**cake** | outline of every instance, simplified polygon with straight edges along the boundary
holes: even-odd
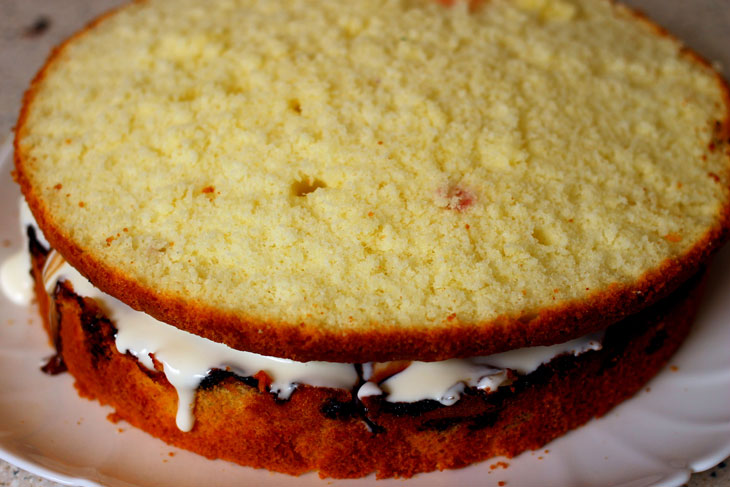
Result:
[[[39,306],[59,358],[49,370],[68,366],[80,393],[114,407],[118,416],[164,440],[210,457],[293,474],[314,470],[331,477],[410,476],[539,447],[633,395],[661,368],[685,337],[699,299],[703,268],[727,236],[730,214],[729,94],[725,82],[708,64],[654,24],[625,7],[603,0],[492,0],[484,2],[437,2],[428,0],[215,2],[150,0],[132,4],[101,18],[57,48],[29,88],[16,130],[14,175],[38,224],[29,231]]]

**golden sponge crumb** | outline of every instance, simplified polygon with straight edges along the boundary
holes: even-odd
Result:
[[[438,323],[455,314],[460,322],[480,322],[587,296],[616,282],[629,283],[666,260],[686,253],[716,223],[727,200],[728,160],[722,150],[708,151],[715,122],[726,117],[722,88],[712,70],[682,54],[680,45],[610,2],[587,0],[502,0],[446,6],[426,0],[232,0],[207,3],[191,0],[151,0],[124,8],[66,46],[41,81],[18,140],[30,178],[58,223],[80,245],[144,285],[254,317],[318,323],[331,328],[376,322],[407,325]]]

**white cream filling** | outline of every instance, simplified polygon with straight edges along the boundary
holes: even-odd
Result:
[[[426,399],[436,400],[442,404],[448,406],[455,404],[460,398],[466,386],[474,387],[489,392],[497,389],[507,378],[506,370],[494,368],[477,364],[471,359],[450,359],[436,362],[423,362],[415,361],[402,371],[388,378],[378,386],[371,382],[369,388],[361,388],[358,392],[358,397],[362,398],[370,395],[387,394],[386,399],[391,402],[406,402],[411,403]]]
[[[0,268],[0,285],[5,296],[16,304],[26,306],[30,304],[34,295],[33,290],[33,280],[29,272],[30,266],[29,256],[27,250],[18,252],[14,254],[5,260]]]
[[[51,293],[59,281],[69,281],[77,294],[95,299],[117,328],[116,347],[120,353],[132,353],[146,368],[155,369],[151,355],[163,365],[163,372],[178,394],[177,426],[184,431],[189,431],[194,425],[193,411],[196,389],[212,369],[229,370],[243,377],[253,376],[262,370],[273,380],[269,390],[282,399],[288,399],[298,384],[341,389],[353,389],[358,383],[358,375],[354,364],[325,362],[300,362],[235,350],[223,345],[172,327],[130,307],[96,288],[76,270],[65,262],[60,265],[53,265],[62,257],[52,250],[45,269],[56,268],[48,275],[43,271],[47,291]],[[578,355],[586,351],[600,349],[600,333],[548,347],[530,347],[483,357],[464,359],[452,359],[435,362],[413,362],[403,370],[388,378],[379,385],[369,381],[360,386],[357,392],[358,397],[384,394],[388,402],[415,402],[427,399],[435,400],[446,406],[455,404],[467,386],[487,391],[495,391],[507,378],[506,368],[527,375],[560,354]]]
[[[22,246],[20,250],[5,260],[0,268],[0,285],[4,293],[10,300],[19,305],[29,305],[34,297],[33,282],[30,272],[30,259],[28,248],[27,226],[33,226],[36,230],[36,237],[46,248],[50,247],[40,231],[24,198],[20,197],[20,229],[23,240]]]
[[[341,389],[351,389],[358,383],[358,376],[354,365],[348,364],[312,361],[304,363],[237,350],[178,329],[159,321],[144,313],[135,310],[118,300],[96,288],[75,269],[65,262],[56,266],[61,255],[52,250],[44,270],[44,281],[47,291],[51,293],[59,281],[69,281],[79,296],[94,298],[117,328],[116,347],[119,352],[132,354],[147,368],[154,370],[152,356],[162,364],[165,375],[178,394],[177,426],[183,431],[191,431],[194,421],[192,411],[197,388],[212,369],[229,370],[243,377],[253,376],[262,370],[273,380],[269,389],[281,399],[288,399],[298,384]],[[52,268],[47,276],[45,271]]]
[[[366,389],[362,387],[358,392],[359,398],[382,393],[387,394],[387,400],[393,402],[415,402],[426,399],[432,399],[448,406],[457,402],[466,386],[472,387],[489,392],[495,390],[507,380],[507,369],[512,370],[523,376],[534,371],[541,365],[549,362],[555,357],[565,354],[579,355],[590,350],[601,350],[602,331],[567,342],[550,346],[528,347],[491,355],[462,359],[452,359],[436,362],[412,362],[407,368],[383,381],[378,387],[373,384]]]
[[[520,374],[525,375],[535,370],[541,365],[549,362],[558,355],[569,354],[576,356],[591,350],[601,350],[604,332],[600,331],[566,342],[549,346],[540,346],[517,349],[511,351],[473,359],[476,363],[487,364],[493,367],[513,370]]]
[[[288,399],[298,384],[339,389],[354,389],[360,382],[355,364],[312,361],[300,362],[237,350],[175,328],[134,309],[95,287],[55,251],[50,252],[43,271],[44,286],[49,294],[53,292],[58,282],[69,281],[78,295],[94,299],[118,329],[115,341],[118,352],[132,354],[148,369],[154,370],[153,356],[162,366],[166,378],[176,390],[178,397],[177,426],[183,431],[190,431],[194,424],[193,411],[196,391],[202,380],[214,369],[228,370],[244,377],[253,376],[263,370],[272,380],[270,391],[282,399]],[[487,391],[494,391],[507,380],[507,368],[522,374],[528,374],[559,355],[566,354],[578,355],[590,350],[600,350],[603,331],[560,344],[544,347],[530,347],[487,356],[464,359],[452,359],[436,362],[411,362],[409,366],[378,384],[370,380],[376,364],[362,364],[364,381],[356,392],[359,398],[383,394],[388,402],[415,402],[427,399],[435,400],[446,406],[455,404],[467,386]],[[6,264],[2,267],[12,266],[8,279],[19,279],[17,268],[20,264]],[[31,216],[30,224],[35,227],[40,240],[46,243]],[[28,276],[29,261],[26,250],[23,262]]]

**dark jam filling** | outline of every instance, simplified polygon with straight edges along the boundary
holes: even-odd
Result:
[[[52,356],[45,360],[45,363],[41,367],[41,371],[49,375],[57,375],[65,372],[68,370],[61,353],[57,352],[52,355]]]
[[[37,237],[37,230],[31,225],[26,226],[26,234],[28,238],[29,242],[29,250],[31,255],[35,257],[40,256],[46,257],[50,251],[50,249],[41,244]]]
[[[218,386],[219,384],[228,379],[233,379],[242,383],[252,388],[257,389],[259,388],[259,381],[253,377],[242,377],[230,371],[219,369],[213,369],[208,372],[208,374],[201,382],[198,387],[200,390],[210,390]]]
[[[327,398],[321,406],[320,411],[326,418],[336,420],[345,420],[357,416],[359,413],[359,409],[354,401],[342,401],[332,398]]]
[[[385,428],[378,424],[369,417],[368,413],[368,409],[358,396],[357,392],[366,381],[363,376],[363,371],[362,364],[355,364],[355,369],[358,376],[358,380],[355,386],[350,392],[350,401],[342,401],[332,398],[327,399],[320,408],[320,411],[326,418],[336,420],[348,420],[354,418],[359,419],[365,423],[371,433],[376,434],[385,432]]]
[[[62,348],[59,333],[54,329],[51,338],[54,344],[55,352],[53,355],[46,359],[45,363],[41,366],[41,370],[48,375],[57,375],[67,371],[66,365],[63,359]],[[42,269],[49,253],[50,249],[41,244],[37,236],[37,231],[31,224],[26,227],[26,233],[28,240],[29,251],[33,261]],[[49,306],[55,306],[55,299],[49,302]],[[31,268],[30,272],[32,279],[34,276]]]

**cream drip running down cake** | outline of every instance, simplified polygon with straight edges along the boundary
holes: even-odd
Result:
[[[725,81],[703,60],[646,18],[608,0],[488,0],[471,2],[424,0],[234,0],[217,2],[150,0],[132,3],[97,20],[56,49],[27,92],[16,130],[14,176],[24,194],[23,213],[39,310],[57,354],[44,370],[71,372],[81,395],[114,407],[115,415],[167,442],[209,457],[295,475],[314,470],[324,477],[404,477],[538,448],[630,397],[659,371],[686,336],[699,302],[704,268],[727,236],[730,218],[730,96]]]

